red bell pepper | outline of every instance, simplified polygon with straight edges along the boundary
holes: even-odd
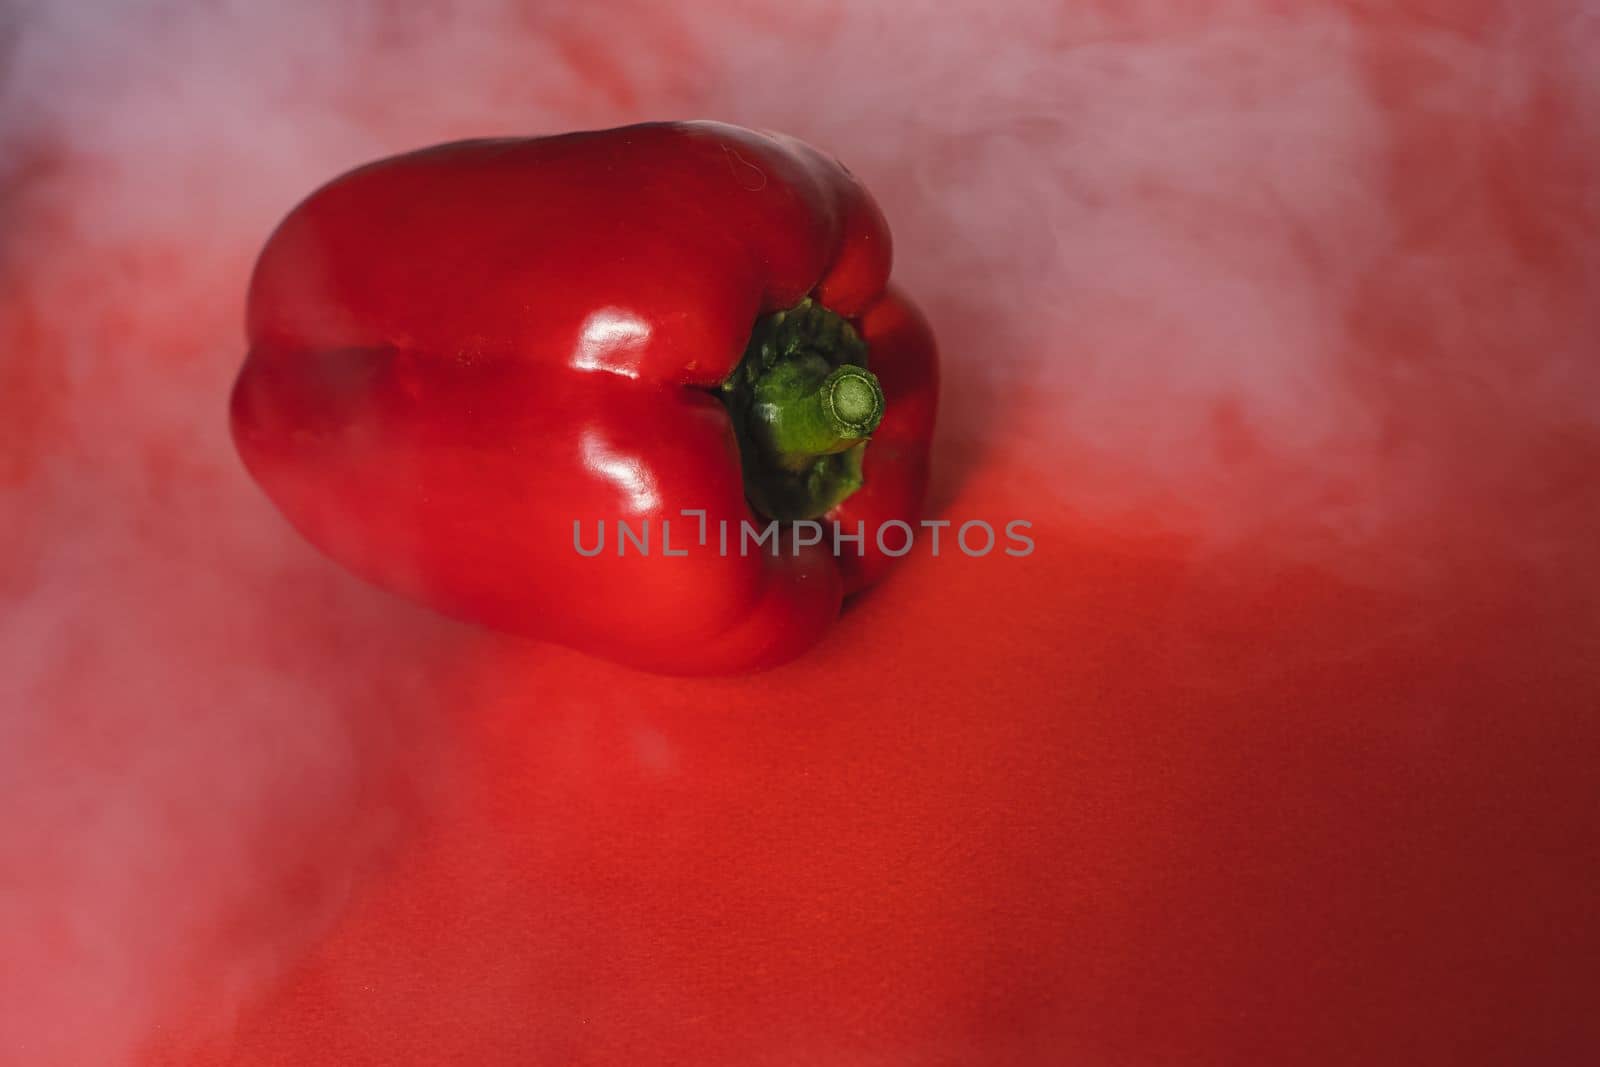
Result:
[[[867,191],[838,162],[791,138],[711,123],[670,123],[543,138],[461,141],[378,161],[333,180],[296,207],[272,235],[256,266],[248,301],[249,354],[232,397],[233,436],[247,467],[295,527],[328,555],[369,580],[455,616],[662,672],[715,674],[772,665],[807,649],[836,617],[843,597],[878,579],[889,564],[875,534],[890,519],[915,524],[925,488],[938,381],[933,341],[924,320],[903,296],[886,289],[891,259],[888,226]],[[771,518],[786,521],[781,552],[740,544],[741,521],[761,532]],[[790,520],[823,520],[824,542],[806,546]],[[597,556],[583,555],[603,530],[614,536]],[[831,522],[865,541],[833,543]],[[905,534],[891,529],[884,542],[897,551]]]

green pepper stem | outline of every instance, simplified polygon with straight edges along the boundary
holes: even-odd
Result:
[[[740,449],[747,498],[759,513],[784,521],[817,518],[831,510],[864,485],[863,455],[885,412],[885,397],[877,379],[867,368],[868,348],[849,321],[807,298],[793,307],[758,319],[740,364],[719,389],[731,416]]]
[[[846,451],[874,431],[884,414],[884,396],[875,376],[860,366],[846,365],[827,371],[822,361],[801,360],[772,372],[758,385],[751,411],[751,431],[759,438],[776,464],[788,470],[801,470],[818,457]]]

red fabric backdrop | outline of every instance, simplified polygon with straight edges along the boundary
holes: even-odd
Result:
[[[443,1065],[1578,1064],[1600,1059],[1596,766],[1600,756],[1600,287],[1595,18],[1582,4],[1120,5],[665,12],[605,3],[587,13],[456,7],[249,14],[199,6],[155,18],[23,19],[6,177],[0,465],[6,794],[0,1063],[12,1064]],[[900,279],[928,305],[948,368],[932,513],[1034,525],[1030,558],[915,554],[803,660],[755,678],[666,680],[457,626],[360,586],[300,544],[244,477],[222,431],[248,261],[274,220],[316,182],[365,158],[432,140],[698,114],[792,130],[840,154],[877,192],[897,232]]]

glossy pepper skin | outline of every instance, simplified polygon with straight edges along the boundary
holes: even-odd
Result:
[[[711,123],[669,123],[533,139],[479,140],[442,145],[365,165],[316,190],[279,225],[258,260],[248,298],[249,354],[232,396],[232,432],[245,465],[293,525],[326,554],[370,581],[460,618],[669,674],[731,673],[780,663],[811,646],[837,616],[843,597],[877,580],[892,562],[875,545],[876,527],[894,518],[915,525],[925,489],[938,383],[934,344],[922,316],[887,284],[891,258],[888,226],[867,191],[839,163],[794,139]],[[738,551],[739,524],[768,525],[747,499],[740,439],[724,393],[759,325],[795,306],[822,308],[853,326],[881,390],[881,420],[859,456],[861,485],[821,518],[867,529],[864,556],[850,543]],[[617,552],[617,520],[650,528],[650,552]],[[575,522],[588,549],[603,523],[605,550],[590,558],[575,550]],[[722,521],[731,529],[728,554],[717,543]],[[669,524],[673,556],[663,554],[663,523]]]

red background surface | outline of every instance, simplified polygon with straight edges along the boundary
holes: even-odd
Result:
[[[669,14],[611,4],[584,15],[484,7],[257,15],[207,7],[105,17],[23,16],[7,141],[0,373],[0,704],[8,810],[0,819],[0,1062],[7,1064],[829,1064],[1588,1063],[1600,1056],[1596,814],[1600,811],[1600,387],[1600,274],[1594,13],[1583,4],[1037,6],[996,13],[829,8]],[[929,306],[948,368],[932,514],[1034,523],[1031,558],[913,557],[801,661],[754,678],[665,680],[455,625],[359,585],[295,540],[231,457],[223,424],[249,259],[274,220],[316,182],[364,158],[433,140],[693,114],[789,129],[840,154],[880,196],[899,240],[898,276]]]

